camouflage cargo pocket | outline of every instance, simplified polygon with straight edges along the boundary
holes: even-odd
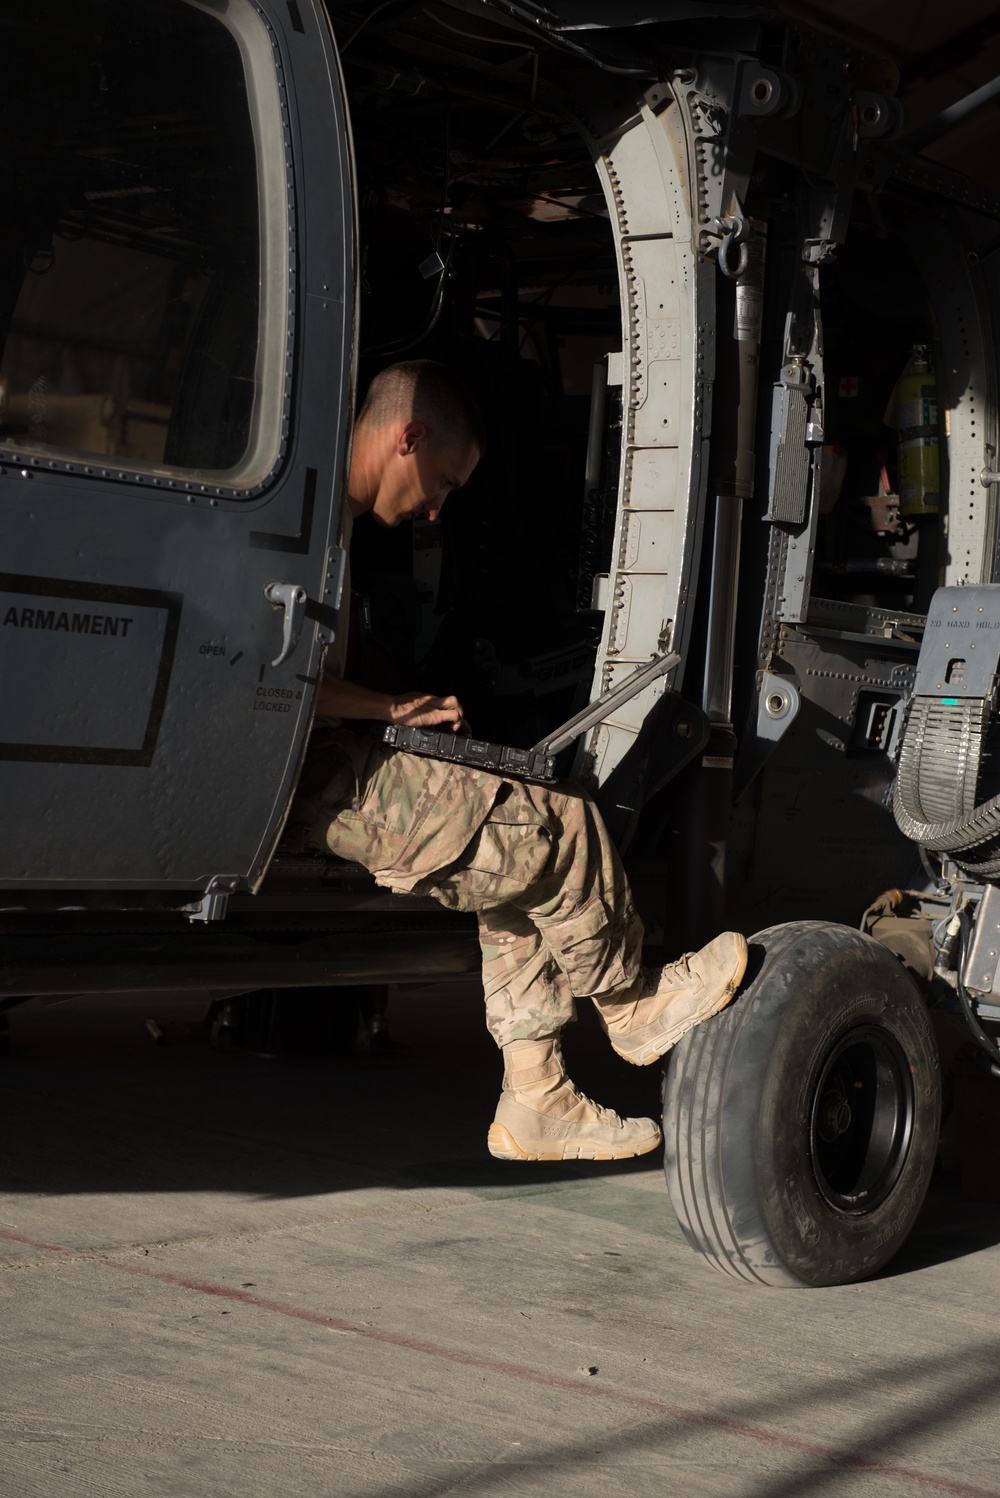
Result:
[[[423,893],[422,888],[464,856],[490,812],[504,784],[496,776],[464,766],[389,749],[370,741],[366,761],[358,766],[358,793],[354,802],[339,812],[326,831],[329,850],[362,863],[382,886],[401,892]]]
[[[427,891],[452,908],[467,910],[487,910],[516,900],[538,883],[545,873],[551,856],[552,846],[548,830],[537,821],[516,821],[505,818],[503,805],[497,806],[459,859],[433,881]]]
[[[595,896],[566,916],[542,917],[533,911],[531,917],[570,984],[574,996],[583,997],[608,991],[625,986],[628,980],[622,964],[619,944],[615,940],[607,907],[599,896]]]

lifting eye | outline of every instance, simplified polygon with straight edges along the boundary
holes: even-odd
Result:
[[[952,685],[960,685],[964,682],[965,668],[966,662],[964,658],[954,658],[949,661],[947,668],[945,679],[947,684]]]

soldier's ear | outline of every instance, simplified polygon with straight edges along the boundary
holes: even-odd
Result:
[[[414,419],[408,422],[399,432],[396,439],[396,451],[401,456],[407,456],[415,452],[420,444],[426,441],[427,435],[426,425],[421,421]]]

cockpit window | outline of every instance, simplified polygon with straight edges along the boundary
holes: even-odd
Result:
[[[1,0],[6,81],[0,102],[7,203],[0,235],[0,450],[184,478],[246,492],[261,483],[278,460],[286,353],[288,220],[281,102],[270,34],[251,0]]]

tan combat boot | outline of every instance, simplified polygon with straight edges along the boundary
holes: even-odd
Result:
[[[660,969],[645,969],[633,990],[614,1000],[597,1000],[597,1006],[614,1049],[626,1060],[645,1066],[659,1059],[700,1022],[723,1009],[736,992],[746,969],[748,950],[745,938],[740,933],[726,932],[696,953],[690,953]]]
[[[566,1075],[558,1038],[551,1036],[535,1041],[516,1041],[504,1046],[504,1087],[488,1137],[488,1149],[496,1158],[508,1160],[612,1160],[640,1155],[655,1149],[662,1139],[660,1128],[651,1118],[623,1119],[582,1095]]]

